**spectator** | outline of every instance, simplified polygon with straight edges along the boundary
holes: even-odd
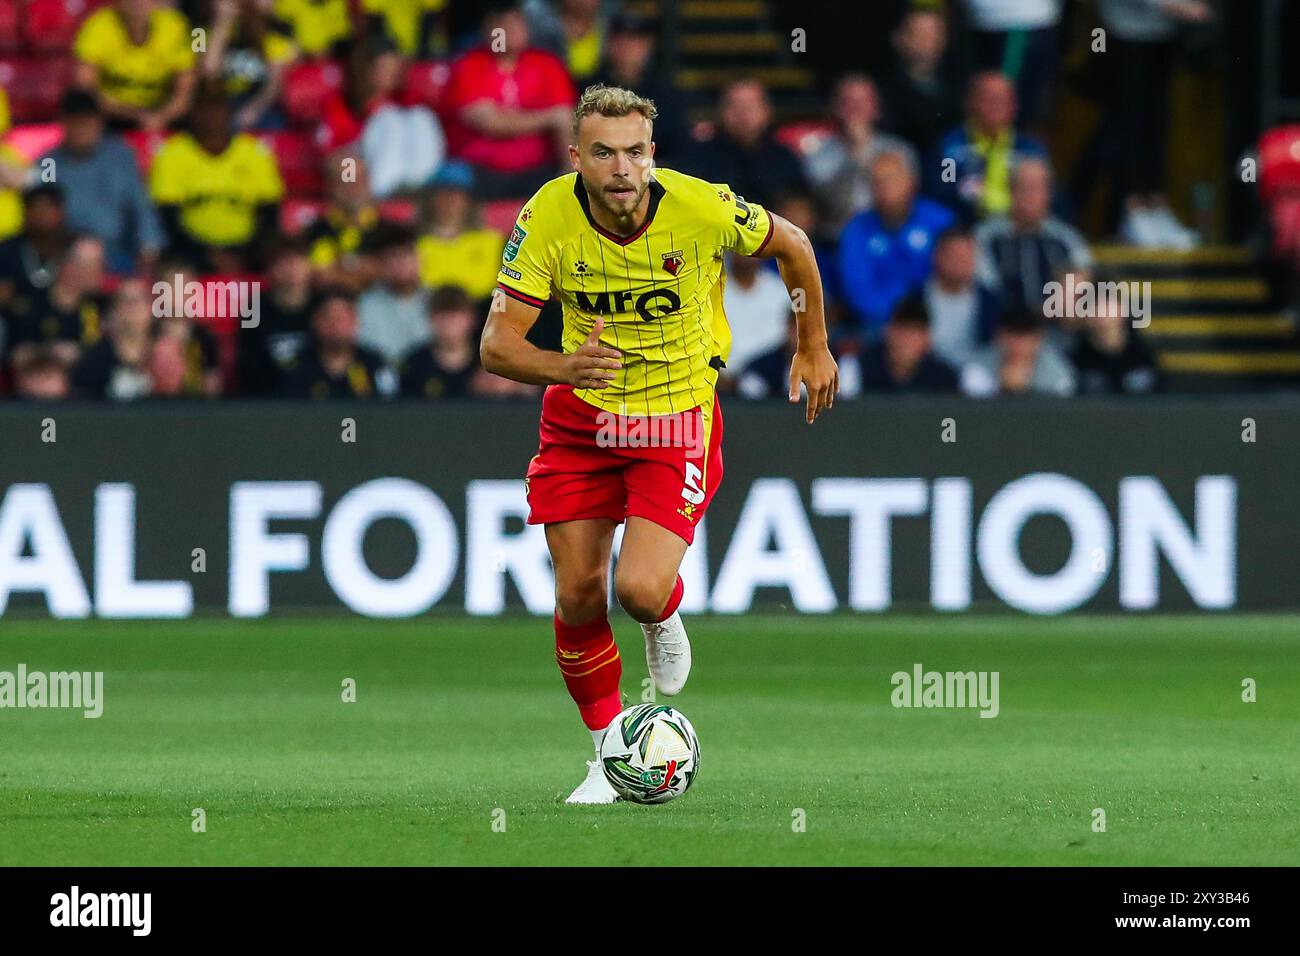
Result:
[[[977,278],[977,245],[973,234],[965,228],[953,227],[940,235],[936,241],[933,274],[924,286],[923,297],[928,316],[933,349],[939,358],[958,369],[964,365],[978,347],[991,339],[997,320],[998,305],[996,293]]]
[[[802,193],[788,193],[779,198],[770,209],[800,228],[810,238],[823,285],[824,308],[829,325],[839,321],[842,309],[835,252],[838,235],[822,239],[825,230],[821,228],[815,203],[810,195]],[[765,267],[775,274],[780,274],[774,260],[765,260]]]
[[[585,82],[592,79],[600,65],[607,34],[607,23],[601,14],[602,0],[524,0],[523,9],[528,18],[530,32],[537,47],[549,51],[563,60],[574,81]]]
[[[104,246],[97,238],[83,235],[75,240],[58,266],[54,279],[47,288],[34,290],[21,306],[12,310],[12,323],[9,333],[9,345],[13,362],[22,363],[31,351],[50,348],[68,365],[75,363],[83,349],[94,345],[100,340],[103,303],[101,292],[104,274]]]
[[[322,108],[323,119],[317,142],[327,151],[358,148],[370,172],[370,187],[376,197],[384,198],[424,186],[446,157],[446,143],[442,128],[434,114],[424,105],[405,106],[399,102],[405,80],[407,64],[398,51],[384,47],[373,51],[358,41],[348,58],[344,88],[327,99]]]
[[[400,368],[400,393],[405,399],[462,398],[477,394],[476,381],[487,373],[480,367],[477,340],[478,314],[475,305],[463,289],[453,286],[443,286],[434,290],[429,298],[428,330],[425,343],[415,347],[402,360]]]
[[[823,227],[828,235],[837,236],[851,217],[872,207],[871,168],[876,158],[886,152],[907,153],[911,165],[917,165],[917,159],[911,147],[903,139],[875,130],[881,112],[875,84],[865,74],[849,74],[840,79],[836,87],[832,108],[837,131],[824,140],[819,147],[804,159],[804,169],[818,199]]]
[[[0,243],[0,317],[18,315],[30,308],[34,294],[48,287],[70,242],[66,226],[64,193],[56,184],[41,184],[26,190],[23,199],[23,231],[18,235]]]
[[[95,95],[102,112],[116,128],[137,127],[150,132],[162,132],[187,113],[193,92],[195,59],[189,24],[183,14],[154,0],[116,0],[90,14],[81,27],[74,44],[77,63],[75,83]]]
[[[370,189],[368,168],[362,159],[346,153],[339,153],[326,160],[324,179],[327,191],[327,206],[322,216],[307,231],[311,262],[318,286],[340,286],[356,294],[373,280],[374,260],[363,251],[381,219]]]
[[[1118,170],[1116,188],[1123,201],[1123,217],[1119,229],[1122,240],[1136,246],[1190,249],[1198,243],[1196,232],[1181,225],[1170,209],[1164,190],[1170,114],[1170,90],[1180,26],[1207,22],[1214,17],[1213,7],[1198,0],[1100,0],[1100,15],[1111,45],[1108,56],[1108,109],[1103,132],[1103,152],[1098,167]]]
[[[158,396],[199,398],[220,396],[224,388],[217,344],[211,332],[198,321],[192,308],[184,301],[175,301],[167,314],[156,317],[152,327],[153,343],[150,360],[151,394]],[[167,264],[163,281],[171,280],[174,290],[184,290],[188,281],[201,281],[192,265],[174,261]]]
[[[885,126],[908,141],[926,157],[931,154],[941,135],[960,120],[959,104],[960,93],[946,54],[948,45],[948,23],[942,9],[913,8],[907,11],[892,36],[893,59],[881,77],[880,91],[884,104]]]
[[[154,349],[152,300],[143,280],[129,279],[120,284],[113,295],[106,336],[84,353],[72,372],[72,385],[74,393],[81,397],[98,400],[127,401],[147,397],[153,390],[151,367]]]
[[[151,196],[159,208],[175,250],[201,263],[206,270],[228,274],[247,270],[259,259],[256,237],[273,235],[278,221],[278,206],[284,190],[274,155],[257,139],[247,133],[231,134],[231,107],[219,89],[207,88],[197,100],[190,118],[190,131],[173,134],[156,154],[151,173]]]
[[[657,163],[676,163],[690,145],[686,125],[687,109],[681,96],[672,84],[663,80],[655,59],[657,37],[654,23],[641,17],[625,13],[614,17],[610,23],[605,50],[605,62],[595,81],[606,85],[631,89],[655,102],[659,114],[654,122],[655,159]]]
[[[721,387],[725,388],[757,357],[780,346],[785,339],[787,322],[791,309],[791,298],[779,275],[763,267],[763,261],[752,257],[727,254],[727,272],[724,283],[724,309],[732,334],[732,343]]]
[[[283,128],[286,120],[277,106],[287,72],[297,57],[298,51],[292,40],[277,29],[271,20],[268,0],[211,0],[213,24],[207,50],[200,67],[200,74],[206,81],[219,80],[232,101],[234,128],[242,130]]]
[[[961,383],[964,392],[971,397],[987,397],[998,394],[1006,395],[1033,394],[1068,396],[1074,393],[1076,386],[1074,369],[1068,359],[1045,338],[1042,314],[1020,307],[1014,307],[1002,314],[994,341],[977,352],[962,370]]]
[[[23,210],[22,191],[32,177],[26,159],[2,139],[9,132],[10,124],[7,96],[0,86],[0,241],[12,238],[22,230]]]
[[[41,401],[60,400],[68,397],[70,390],[70,370],[66,358],[53,348],[42,346],[32,351],[20,362],[16,362],[13,367],[13,385],[14,397],[20,400]]]
[[[1040,122],[1047,105],[1047,98],[1057,67],[1057,31],[1062,13],[1061,0],[967,0],[973,28],[974,49],[977,69],[1001,71],[1015,82],[1021,106],[1020,127],[1025,128]]]
[[[937,157],[931,163],[932,175],[931,194],[955,208],[960,208],[968,220],[1007,213],[1011,204],[1010,179],[1012,167],[1025,158],[1047,158],[1046,150],[1038,141],[1015,131],[1016,93],[1010,81],[997,72],[985,72],[972,79],[966,101],[967,124],[948,133],[940,143]]]
[[[785,397],[789,392],[789,376],[793,359],[798,343],[798,329],[794,313],[790,311],[782,344],[754,358],[739,373],[736,392],[742,398],[756,400]]]
[[[361,8],[365,13],[368,36],[382,36],[406,57],[413,59],[433,59],[445,55],[448,44],[445,23],[449,0],[361,0]]]
[[[527,21],[516,4],[495,6],[484,21],[484,44],[465,53],[453,63],[443,105],[451,156],[473,164],[483,198],[496,199],[530,195],[558,170],[558,158],[567,148],[576,93],[562,61],[552,54],[531,47]],[[500,43],[492,38],[499,29]]]
[[[349,0],[275,0],[272,9],[275,18],[287,28],[295,45],[306,55],[314,57],[338,55],[345,41],[350,39],[353,31]]]
[[[1063,281],[1067,272],[1089,272],[1092,267],[1092,256],[1084,239],[1074,228],[1051,215],[1052,180],[1050,167],[1044,160],[1030,159],[1018,164],[1013,173],[1012,203],[1009,216],[990,219],[981,224],[976,231],[983,279],[1000,297],[1003,303],[1012,307],[1021,306],[1041,314],[1047,282]]]
[[[303,237],[281,237],[272,248],[265,285],[260,300],[260,314],[256,325],[240,328],[238,355],[239,382],[241,390],[249,394],[264,396],[277,392],[282,367],[308,345],[312,302],[312,272],[308,241]]]
[[[377,269],[375,282],[359,295],[357,302],[358,343],[378,353],[388,364],[396,366],[411,349],[425,341],[428,335],[428,291],[420,283],[419,260],[415,250],[415,236],[406,226],[386,223],[377,230],[372,240]]]
[[[1083,394],[1145,394],[1158,390],[1162,383],[1156,356],[1146,341],[1132,326],[1131,320],[1109,300],[1099,300],[1099,309],[1094,317],[1085,321],[1081,335],[1077,339],[1071,358],[1078,373],[1079,392]]]
[[[132,151],[118,136],[105,134],[105,121],[90,93],[71,89],[62,100],[61,117],[64,133],[62,143],[48,154],[67,199],[67,224],[72,231],[94,235],[104,242],[110,271],[118,275],[151,272],[165,241],[162,226],[141,179]]]
[[[887,325],[882,340],[869,346],[858,355],[846,355],[841,362],[845,397],[854,397],[859,389],[864,392],[909,392],[954,393],[958,391],[959,379],[957,372],[933,352],[928,315],[922,302],[913,296],[899,305]]]
[[[838,260],[841,287],[847,308],[856,328],[852,334],[875,340],[899,303],[908,296],[917,293],[931,274],[935,238],[955,222],[951,211],[928,199],[917,197],[917,172],[903,153],[886,153],[878,157],[871,170],[874,208],[851,219],[841,236]]]
[[[426,203],[427,224],[416,245],[422,284],[430,289],[450,284],[462,288],[473,300],[486,302],[495,287],[505,237],[498,231],[484,227],[478,223],[478,207],[473,197],[473,171],[466,163],[452,162],[443,166],[433,181]]]
[[[286,363],[281,381],[281,394],[286,397],[316,400],[390,398],[396,393],[397,378],[380,356],[357,343],[358,327],[355,300],[346,290],[330,289],[321,293],[313,309],[311,345]]]
[[[765,90],[757,81],[744,79],[732,82],[723,90],[719,111],[719,127],[713,138],[695,146],[685,171],[715,183],[727,183],[738,194],[761,205],[768,205],[779,195],[789,192],[807,192],[807,186],[799,161],[794,153],[775,140],[771,128],[771,107]]]

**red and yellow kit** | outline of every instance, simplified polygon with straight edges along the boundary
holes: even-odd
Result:
[[[498,282],[505,294],[538,307],[554,295],[563,305],[563,350],[571,353],[583,344],[599,317],[605,320],[600,343],[622,353],[622,370],[605,390],[550,386],[543,403],[539,452],[528,469],[530,524],[600,517],[621,521],[628,515],[644,516],[690,541],[721,475],[721,416],[714,391],[719,370],[727,360],[731,338],[723,306],[723,254],[729,250],[748,256],[760,253],[772,235],[773,223],[764,208],[746,202],[726,187],[660,168],[649,186],[650,198],[646,221],[637,233],[623,238],[601,228],[591,216],[587,194],[577,173],[551,180],[522,209],[504,251]]]

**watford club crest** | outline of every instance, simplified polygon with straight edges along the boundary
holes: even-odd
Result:
[[[684,255],[681,249],[663,254],[663,267],[670,275],[677,276],[684,264]]]

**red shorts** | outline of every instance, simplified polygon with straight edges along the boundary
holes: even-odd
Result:
[[[722,417],[717,399],[687,412],[658,416],[623,416],[597,408],[576,397],[571,386],[557,384],[546,388],[542,408],[539,450],[528,467],[526,485],[530,512],[528,524],[545,524],[602,517],[621,523],[630,515],[646,518],[692,543],[697,521],[703,516],[722,477]]]

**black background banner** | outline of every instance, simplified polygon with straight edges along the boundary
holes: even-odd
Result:
[[[841,403],[811,428],[803,423],[801,406],[725,402],[725,478],[708,514],[703,540],[691,556],[708,579],[693,610],[743,611],[779,600],[804,611],[1011,607],[1029,611],[1102,610],[1282,609],[1300,605],[1293,567],[1300,526],[1294,495],[1300,484],[1300,399],[1274,398],[1228,400],[1070,401],[867,400]],[[523,499],[522,475],[537,443],[537,406],[529,404],[229,404],[10,406],[0,408],[0,558],[8,614],[48,614],[46,595],[14,580],[33,559],[27,508],[41,494],[52,500],[94,614],[102,613],[95,564],[134,553],[134,579],[188,582],[194,608],[234,613],[231,528],[234,489],[258,482],[291,482],[289,492],[318,486],[319,502],[302,501],[307,517],[270,520],[267,533],[302,535],[306,568],[268,573],[266,612],[307,608],[347,610],[325,560],[326,525],[339,503],[364,483],[393,478],[379,493],[427,488],[445,508],[447,518],[426,541],[429,575],[447,578],[431,606],[416,599],[414,610],[490,613],[524,604],[541,613],[546,585],[535,576],[522,585],[494,544],[525,531],[520,516],[497,508],[503,498]],[[335,535],[335,554],[357,548],[376,578],[401,579],[421,552],[410,523],[388,516]],[[134,495],[133,542],[107,516],[105,485]],[[1201,563],[1189,571],[1169,555],[1169,514],[1176,515]],[[1024,518],[1023,509],[1042,499],[1073,502],[1078,527],[1048,513]],[[1000,539],[989,507],[1011,488],[1026,492],[1018,511],[1006,500]],[[468,526],[467,500],[486,504],[476,531]],[[1073,559],[1073,585],[1051,577]],[[192,571],[195,548],[203,548],[207,569]],[[342,441],[346,418],[355,421],[355,441]],[[1043,579],[1016,592],[1007,580]],[[336,559],[333,573],[346,577],[349,564]],[[1164,536],[1154,545],[1151,528],[1163,522]],[[876,521],[883,499],[895,513]],[[1096,580],[1079,584],[1087,561]],[[1007,539],[1019,563],[1008,564]],[[795,595],[782,577],[799,581]]]

